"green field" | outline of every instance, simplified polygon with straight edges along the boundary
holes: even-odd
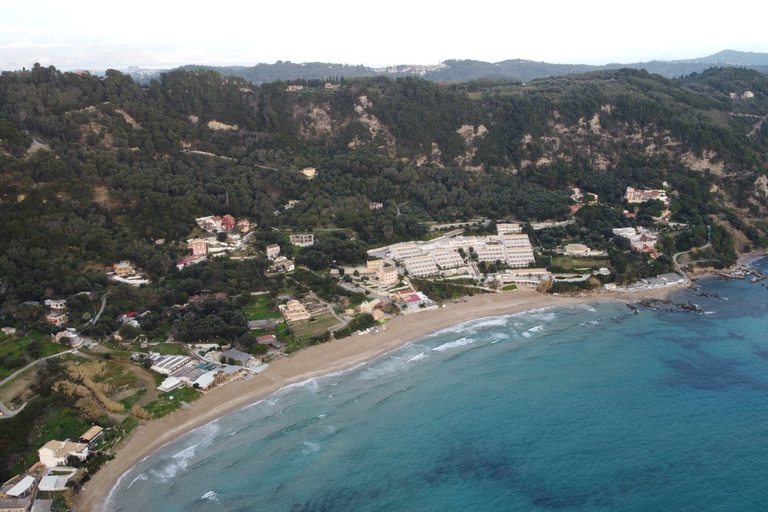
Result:
[[[188,355],[187,350],[182,346],[178,344],[174,343],[160,343],[160,344],[148,347],[150,350],[164,355]]]
[[[68,347],[51,342],[44,336],[22,337],[14,337],[3,335],[0,338],[0,357],[7,363],[0,367],[0,379],[5,378],[32,361],[58,353],[68,349]],[[39,356],[32,358],[28,357],[28,345],[30,341],[37,341],[39,344]]]
[[[603,267],[610,267],[610,262],[608,258],[585,258],[560,255],[552,258],[551,266],[567,270],[572,270],[577,268],[596,269]]]
[[[319,315],[313,316],[311,320],[292,323],[290,326],[293,332],[293,337],[296,339],[315,336],[316,335],[321,334],[331,328],[339,325],[339,321],[329,313],[324,313]]]
[[[181,401],[192,402],[201,396],[200,392],[194,389],[185,386],[166,393],[160,393],[160,399],[145,406],[145,410],[154,415],[155,418],[159,418],[168,414],[181,407]]]
[[[256,298],[257,302],[254,304],[242,308],[243,314],[248,321],[272,318],[281,318],[281,313],[270,311],[270,297],[266,295],[261,295]]]

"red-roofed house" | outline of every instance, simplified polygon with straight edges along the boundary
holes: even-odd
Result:
[[[232,216],[227,214],[223,216],[221,223],[221,227],[229,231],[231,231],[235,229],[236,223],[235,218]]]

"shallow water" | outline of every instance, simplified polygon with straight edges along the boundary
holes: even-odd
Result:
[[[111,508],[122,511],[240,511],[561,510],[598,511],[693,510],[759,510],[765,507],[768,470],[768,310],[768,291],[758,283],[709,279],[700,288],[722,298],[698,297],[696,292],[679,292],[677,301],[691,300],[710,314],[701,315],[643,310],[638,316],[622,305],[600,304],[552,308],[468,322],[425,337],[383,358],[343,374],[313,380],[282,390],[268,399],[206,425],[154,454],[125,475],[113,493]]]

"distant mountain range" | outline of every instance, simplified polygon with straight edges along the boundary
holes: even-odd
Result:
[[[436,82],[463,82],[481,79],[514,79],[524,82],[542,78],[594,71],[624,68],[642,69],[670,78],[689,75],[713,67],[742,67],[768,73],[768,53],[747,52],[724,50],[713,55],[694,59],[665,61],[659,60],[635,63],[612,63],[604,65],[568,64],[557,64],[519,59],[510,59],[495,63],[472,60],[448,60],[436,65],[401,65],[382,68],[374,68],[366,66],[316,62],[308,63],[295,63],[288,61],[279,61],[273,64],[260,63],[254,66],[228,66],[188,65],[180,68],[187,70],[205,69],[217,71],[226,76],[240,76],[253,83],[258,84],[280,80],[320,79],[344,77],[387,76],[393,77],[416,76]],[[166,70],[157,70],[130,68],[122,71],[141,83],[147,83]]]

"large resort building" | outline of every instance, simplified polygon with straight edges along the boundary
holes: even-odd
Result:
[[[527,235],[521,233],[519,224],[504,223],[497,225],[499,232],[497,236],[477,237],[467,237],[461,236],[442,238],[427,242],[411,242],[392,245],[379,251],[386,251],[389,258],[401,264],[412,277],[424,277],[438,274],[443,270],[462,267],[468,264],[467,260],[472,252],[476,254],[478,263],[491,263],[500,262],[510,267],[526,267],[535,262],[532,246]]]

